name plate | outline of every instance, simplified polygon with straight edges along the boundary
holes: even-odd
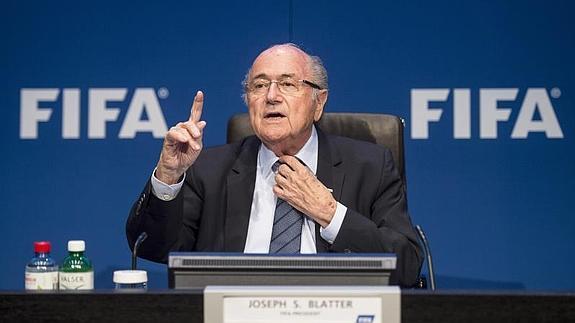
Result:
[[[371,323],[399,323],[401,318],[400,312],[401,308],[400,288],[393,286],[226,286],[207,286],[204,292],[204,321],[216,323],[245,323],[272,322],[276,323],[311,322],[317,323],[328,322]]]

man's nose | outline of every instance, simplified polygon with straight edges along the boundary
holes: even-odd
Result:
[[[267,93],[266,97],[268,102],[271,103],[276,103],[281,102],[282,98],[279,91],[278,85],[276,82],[272,82],[269,87]]]

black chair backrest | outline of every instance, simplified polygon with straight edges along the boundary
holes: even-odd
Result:
[[[394,115],[384,114],[356,113],[336,113],[325,112],[317,125],[326,133],[353,138],[378,144],[383,145],[391,150],[397,168],[405,182],[404,141],[403,134],[404,128],[402,119]],[[246,113],[234,115],[228,122],[227,137],[227,142],[229,143],[240,140],[247,136],[254,134],[249,121],[249,115]]]

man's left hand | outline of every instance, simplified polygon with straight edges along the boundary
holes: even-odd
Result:
[[[300,162],[296,157],[286,155],[279,158],[281,164],[275,177],[276,185],[272,188],[275,194],[303,213],[311,217],[324,228],[328,226],[336,211],[337,203],[331,193],[314,175],[309,168]]]

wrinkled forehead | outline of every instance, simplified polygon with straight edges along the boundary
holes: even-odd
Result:
[[[279,46],[275,46],[264,51],[255,59],[250,72],[250,79],[262,77],[272,79],[277,79],[282,77],[291,76],[295,78],[306,78],[308,73],[308,55],[304,52],[294,47],[281,45]]]

